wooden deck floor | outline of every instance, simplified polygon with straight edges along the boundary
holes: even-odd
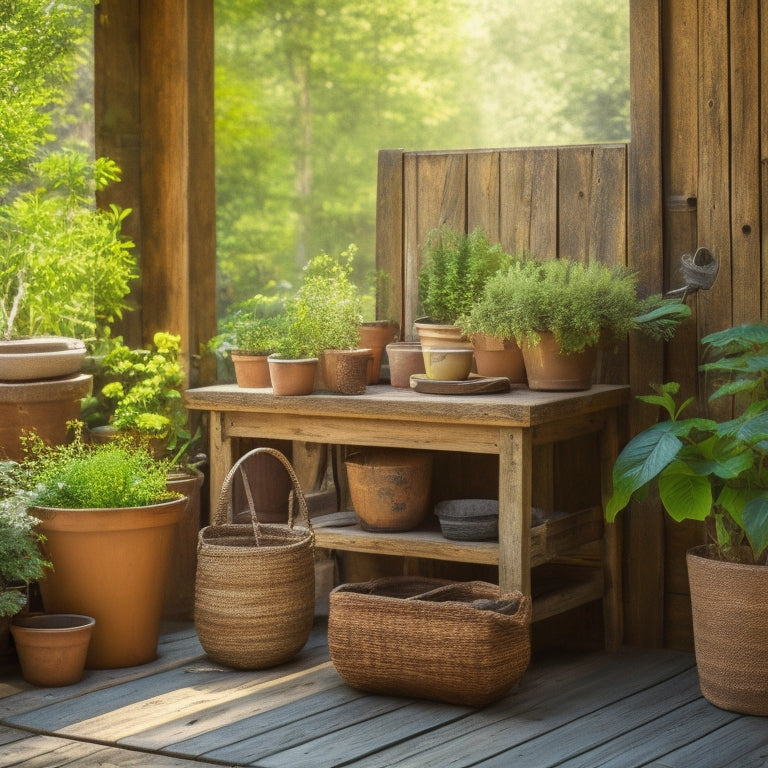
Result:
[[[81,684],[60,689],[35,689],[16,678],[0,681],[0,766],[145,766],[244,765],[280,768],[355,766],[368,768],[469,766],[529,768],[596,768],[600,766],[670,768],[762,768],[768,767],[768,719],[739,716],[713,707],[700,696],[693,656],[682,652],[623,650],[618,653],[571,653],[536,657],[517,689],[502,701],[480,710],[420,701],[367,695],[344,686],[328,658],[325,625],[319,622],[303,652],[293,661],[276,669],[254,672],[236,672],[211,663],[201,650],[191,624],[175,626],[163,635],[157,662],[127,670],[87,671]]]

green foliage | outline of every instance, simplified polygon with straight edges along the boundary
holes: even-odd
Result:
[[[106,336],[110,325],[128,306],[126,300],[131,281],[138,275],[132,242],[121,236],[122,223],[130,211],[113,205],[107,210],[96,210],[93,203],[93,193],[119,178],[119,168],[105,157],[90,163],[81,153],[68,152],[50,156],[33,167],[37,174],[35,190],[20,195],[0,209],[0,334],[5,337],[52,334],[80,338],[93,342]]]
[[[286,330],[286,320],[284,315],[273,317],[254,317],[244,318],[235,325],[234,332],[234,348],[239,354],[262,355],[268,355],[276,351]]]
[[[45,569],[51,565],[42,555],[38,545],[42,537],[35,530],[36,519],[26,512],[31,503],[32,495],[14,486],[13,473],[17,465],[6,462],[0,464],[0,618],[14,615],[24,607],[26,600],[24,585],[43,577]]]
[[[504,252],[500,244],[491,244],[486,234],[479,227],[470,233],[460,233],[446,226],[432,230],[427,236],[424,248],[424,258],[419,273],[419,299],[422,310],[432,322],[450,325],[456,323],[461,316],[469,313],[482,294],[486,282],[496,273],[510,264],[512,257]]]
[[[171,467],[170,460],[156,460],[147,448],[125,437],[101,444],[85,443],[80,429],[76,429],[73,440],[65,445],[48,446],[35,436],[27,436],[25,443],[25,460],[14,468],[13,477],[16,490],[27,493],[34,506],[77,509],[116,508],[144,506],[176,498],[167,488],[167,474]]]
[[[194,439],[188,427],[188,413],[182,401],[181,389],[185,380],[180,357],[180,336],[158,331],[153,337],[154,349],[132,349],[119,342],[104,358],[99,378],[103,382],[98,395],[84,399],[82,406],[82,419],[91,427],[109,423],[120,432],[133,435],[145,440],[158,439],[164,442],[168,452],[188,451]]]
[[[613,493],[606,507],[606,517],[611,522],[635,494],[646,491],[655,484],[666,511],[675,521],[712,519],[715,541],[721,558],[743,560],[741,545],[748,545],[752,562],[768,564],[768,365],[768,325],[754,324],[728,329],[705,337],[702,341],[714,358],[701,367],[722,377],[710,399],[731,396],[739,403],[738,415],[724,421],[699,418],[682,418],[682,413],[695,399],[691,398],[677,405],[678,384],[672,381],[660,387],[655,395],[640,397],[644,402],[661,407],[669,419],[657,423],[635,436],[620,453],[613,471]]]
[[[290,358],[315,357],[324,349],[353,349],[359,345],[360,327],[362,323],[361,300],[356,286],[352,280],[354,257],[357,251],[356,246],[350,245],[337,259],[323,252],[306,264],[303,278],[296,295],[286,303],[286,331],[276,351],[280,357]]]
[[[481,298],[460,323],[466,333],[481,332],[534,345],[539,344],[541,331],[553,332],[564,353],[573,353],[597,344],[606,332],[621,340],[631,330],[641,330],[656,338],[669,338],[679,321],[690,314],[689,308],[675,300],[666,300],[657,295],[643,301],[637,294],[637,276],[622,266],[609,267],[599,262],[591,262],[587,265],[567,259],[558,259],[542,261],[527,257],[489,279]]]

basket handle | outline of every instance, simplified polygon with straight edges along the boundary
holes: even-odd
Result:
[[[250,456],[260,453],[265,453],[272,456],[280,462],[288,474],[293,486],[288,515],[288,528],[294,528],[294,506],[298,505],[300,514],[308,530],[312,530],[307,504],[294,469],[286,457],[280,452],[274,449],[265,447],[260,447],[251,450],[238,459],[227,474],[223,482],[213,522],[214,526],[231,522],[231,505],[232,485],[235,474],[239,471],[243,479],[243,483],[251,514],[251,519],[257,544],[259,540],[258,523],[253,498],[245,469],[242,465]]]

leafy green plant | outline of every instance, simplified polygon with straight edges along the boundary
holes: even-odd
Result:
[[[42,536],[34,530],[37,520],[27,512],[27,508],[32,505],[33,495],[23,490],[14,487],[13,472],[18,465],[9,462],[5,462],[0,465],[0,617],[10,617],[19,612],[26,604],[25,585],[42,578],[50,564],[42,555],[38,545]]]
[[[591,262],[587,265],[567,259],[541,260],[526,257],[491,277],[486,284],[481,297],[458,322],[464,333],[487,333],[502,339],[513,339],[533,345],[539,344],[541,331],[553,332],[564,353],[578,352],[589,346],[595,346],[605,333],[621,339],[631,330],[640,330],[657,339],[670,338],[679,322],[690,315],[690,309],[678,300],[666,299],[657,295],[642,300],[637,294],[637,276],[622,266],[609,267],[599,262]]]
[[[146,447],[123,435],[105,443],[88,443],[83,438],[81,425],[74,425],[74,436],[70,443],[54,446],[47,445],[35,435],[25,437],[25,460],[12,471],[16,492],[25,493],[29,506],[37,506],[76,509],[113,508],[145,506],[178,497],[167,489],[167,474],[172,465],[169,459],[156,459]]]
[[[310,260],[304,270],[302,281],[295,295],[286,302],[285,333],[276,350],[278,356],[286,358],[315,357],[324,349],[355,349],[359,344],[362,313],[361,301],[357,287],[352,280],[353,264],[356,249],[353,244],[337,258],[322,253]]]
[[[484,287],[490,277],[511,263],[513,257],[505,253],[500,244],[491,244],[486,234],[478,228],[467,234],[457,232],[446,226],[432,230],[427,236],[424,248],[424,258],[418,277],[419,300],[422,310],[431,322],[452,325],[463,315],[467,315],[481,295]]]
[[[255,317],[243,318],[234,327],[234,350],[240,354],[255,355],[268,355],[276,351],[286,330],[286,320],[284,315],[272,317]]]
[[[145,440],[156,439],[163,441],[168,452],[177,454],[177,461],[183,451],[188,453],[197,436],[191,434],[188,425],[188,413],[183,404],[181,390],[185,378],[180,357],[180,336],[158,331],[153,337],[154,349],[133,349],[119,342],[104,358],[99,378],[103,383],[98,394],[85,400],[82,405],[82,417],[89,427],[110,424],[119,432],[133,435]]]
[[[709,400],[732,396],[737,404],[737,415],[724,421],[696,417],[682,418],[682,413],[694,400],[693,396],[678,404],[679,385],[673,381],[662,385],[655,395],[641,396],[642,401],[662,408],[669,417],[638,433],[622,450],[613,468],[613,493],[606,506],[606,517],[611,522],[634,495],[655,488],[667,513],[676,521],[709,519],[717,551],[722,559],[768,564],[768,325],[752,324],[729,329],[707,336],[701,341],[715,357],[701,367],[705,371],[722,378]]]

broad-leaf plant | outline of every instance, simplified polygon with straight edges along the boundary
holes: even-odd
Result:
[[[695,399],[691,397],[678,405],[679,384],[672,382],[662,385],[654,395],[640,396],[642,401],[662,408],[670,418],[652,425],[631,439],[618,456],[613,472],[613,494],[607,503],[606,518],[612,522],[634,495],[645,492],[654,484],[666,512],[676,521],[690,520],[709,521],[718,556],[724,559],[768,565],[768,324],[749,324],[711,334],[702,340],[711,357],[701,368],[716,378],[716,387],[709,400],[732,397],[734,417],[723,420],[681,416]]]

